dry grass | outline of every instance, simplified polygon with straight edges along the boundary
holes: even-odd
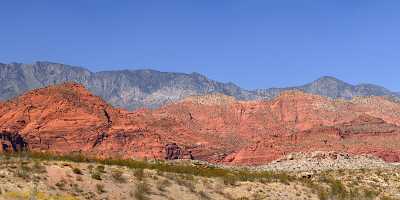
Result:
[[[137,200],[147,200],[149,199],[148,196],[150,192],[150,187],[147,183],[142,181],[137,184],[135,189],[134,196]]]
[[[123,175],[123,171],[117,169],[113,169],[115,170],[112,170],[111,175],[114,181],[116,181],[120,183],[125,183],[126,181],[126,180]]]
[[[2,168],[24,182],[30,182],[39,177],[38,182],[51,178],[47,176],[47,167],[56,166],[60,170],[69,172],[51,185],[56,192],[79,195],[87,199],[100,199],[120,188],[128,187],[127,195],[131,191],[131,198],[139,199],[150,199],[154,196],[161,196],[166,199],[170,198],[179,199],[179,196],[172,196],[176,190],[180,190],[191,198],[206,199],[213,199],[217,198],[226,199],[272,199],[277,198],[282,194],[290,195],[287,199],[295,198],[302,199],[340,200],[355,199],[374,199],[393,200],[394,196],[386,185],[392,186],[392,191],[397,191],[400,186],[399,179],[394,171],[376,170],[347,170],[327,171],[313,174],[310,178],[299,177],[292,173],[239,170],[232,170],[220,168],[175,164],[170,164],[163,162],[151,162],[128,160],[95,160],[81,157],[67,156],[51,156],[47,154],[29,154],[29,156],[14,155],[0,156],[0,164]],[[92,191],[88,191],[84,185],[89,183],[93,184]],[[8,192],[0,184],[0,196]],[[9,178],[0,174],[0,181]],[[280,192],[279,188],[286,188]],[[400,170],[395,172],[400,174]]]

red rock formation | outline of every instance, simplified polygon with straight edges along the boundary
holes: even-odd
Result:
[[[49,150],[57,152],[67,152],[84,150],[88,150],[92,148],[87,140],[93,140],[100,132],[108,130],[111,123],[109,119],[116,116],[119,112],[108,105],[98,97],[92,95],[80,85],[69,83],[67,84],[54,86],[32,91],[3,104],[0,108],[0,119],[1,129],[5,131],[21,133],[28,142],[31,149],[38,150]]]
[[[400,153],[400,128],[396,125],[387,123],[381,119],[365,115],[361,115],[352,121],[330,126],[318,126],[304,131],[300,131],[291,136],[281,136],[268,140],[261,140],[256,144],[242,149],[230,158],[229,162],[236,164],[246,164],[250,163],[257,164],[274,160],[293,152],[335,151],[341,151],[353,154],[370,154],[381,158],[387,161],[398,162]]]
[[[155,110],[144,109],[132,112],[113,108],[101,99],[89,93],[83,86],[71,82],[32,91],[10,101],[0,104],[0,131],[14,132],[20,134],[27,142],[30,150],[63,153],[79,152],[100,157],[153,158],[163,159],[165,155],[165,144],[175,143],[182,148],[182,154],[187,154],[190,150],[195,158],[215,162],[238,165],[261,164],[271,161],[291,152],[307,152],[319,150],[341,150],[355,154],[367,153],[379,156],[389,161],[399,161],[400,105],[383,97],[356,98],[351,101],[333,100],[296,91],[286,92],[271,101],[260,101],[242,102],[226,96],[216,94],[200,97],[191,97]]]

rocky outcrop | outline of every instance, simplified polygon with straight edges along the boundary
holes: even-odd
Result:
[[[173,144],[167,144],[165,147],[165,152],[166,154],[165,159],[168,160],[174,160],[182,158],[182,149],[175,143],[171,143]]]
[[[332,100],[327,98],[298,91],[283,92],[280,96],[270,101],[238,101],[233,98],[220,94],[192,97],[151,110],[143,109],[132,112],[114,108],[98,97],[91,94],[84,86],[74,83],[66,83],[31,91],[9,101],[0,104],[0,130],[11,133],[18,133],[28,145],[30,151],[46,151],[63,154],[76,153],[99,157],[156,159],[196,159],[216,163],[235,165],[258,165],[270,162],[293,152],[334,151],[343,151],[351,155],[371,154],[388,161],[400,161],[400,105],[389,98],[381,97],[356,98],[350,101],[342,100]]]
[[[293,171],[298,172],[298,176],[303,176],[303,178],[309,178],[315,173],[319,171],[337,170],[344,169],[394,169],[395,166],[384,162],[384,161],[376,157],[368,155],[351,155],[347,153],[340,152],[334,151],[316,151],[309,153],[291,153],[281,158],[274,161],[267,165],[257,167],[256,170],[265,170],[288,171]]]
[[[268,140],[270,141],[260,140],[258,143],[242,149],[237,153],[231,156],[229,161],[238,163],[259,162],[263,160],[267,162],[278,159],[291,153],[296,152],[311,153],[317,151],[338,151],[345,152],[351,155],[359,155],[366,154],[375,156],[390,162],[396,162],[400,161],[400,151],[398,143],[400,140],[400,127],[394,124],[390,124],[378,118],[362,114],[347,122],[339,123],[331,126],[323,125],[319,125],[303,131],[298,131],[290,135],[281,135]]]
[[[57,152],[69,152],[78,151],[91,148],[94,142],[94,138],[100,133],[105,132],[109,129],[109,118],[114,118],[118,111],[114,109],[98,97],[94,96],[86,90],[83,86],[73,83],[65,83],[67,84],[53,86],[31,91],[24,95],[4,103],[0,108],[0,122],[2,130],[13,133],[17,133],[23,137],[28,143],[30,149],[42,151],[43,150]],[[105,116],[104,111],[107,111],[109,117]]]
[[[3,131],[5,132],[0,132],[0,142],[1,146],[0,148],[0,152],[7,152],[5,153],[14,152],[20,152],[28,150],[28,144],[25,140],[21,135],[17,133],[13,133],[7,132]]]
[[[298,90],[309,93],[334,98],[341,98],[350,99],[356,96],[400,96],[396,93],[394,93],[382,87],[370,84],[352,85],[344,82],[332,77],[323,77],[311,83],[301,86],[295,87],[281,88],[261,89],[253,91],[245,90],[234,84],[217,82],[197,73],[188,74],[180,73],[161,72],[153,70],[125,70],[117,71],[91,72],[85,68],[75,67],[58,63],[44,62],[36,62],[32,64],[13,63],[9,64],[0,64],[0,100],[7,100],[22,94],[27,91],[34,89],[56,84],[73,81],[81,84],[87,87],[92,93],[101,97],[113,106],[133,110],[140,108],[157,108],[163,105],[183,99],[189,96],[219,93],[234,97],[239,100],[249,100],[272,99],[278,96],[281,92],[291,90]]]

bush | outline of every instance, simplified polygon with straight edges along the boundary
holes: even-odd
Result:
[[[27,180],[31,178],[32,170],[30,167],[23,164],[21,164],[17,169],[15,173],[16,176],[24,179]]]
[[[330,186],[331,196],[335,197],[339,199],[346,199],[346,198],[348,195],[348,193],[345,187],[342,182],[341,182],[337,180],[329,180],[328,183]]]
[[[102,159],[85,157],[81,154],[61,155],[57,155],[49,153],[28,152],[22,155],[9,155],[16,157],[27,156],[39,160],[52,160],[74,162],[89,162],[101,164],[96,167],[95,172],[93,172],[93,166],[89,165],[88,169],[91,171],[92,175],[96,179],[101,177],[98,173],[105,173],[105,165],[109,165],[124,166],[135,170],[135,176],[141,181],[144,177],[143,169],[155,170],[164,173],[187,174],[185,175],[208,177],[208,178],[219,177],[225,180],[226,184],[232,184],[237,181],[259,181],[264,182],[279,181],[285,183],[289,181],[295,180],[297,179],[284,173],[262,172],[253,172],[245,170],[236,171],[228,170],[230,169],[217,168],[209,166],[178,165],[157,161],[153,162],[125,159]]]
[[[232,186],[236,185],[237,179],[234,175],[227,175],[223,177],[222,176],[223,183],[226,185],[232,185]]]
[[[35,161],[32,167],[33,171],[37,173],[46,173],[47,171],[45,166],[41,165],[41,163],[37,161]]]
[[[30,178],[30,173],[25,170],[21,169],[18,169],[15,174],[16,176],[24,179],[27,180]]]
[[[64,190],[67,183],[66,180],[61,180],[55,184],[60,190]]]
[[[104,165],[100,165],[96,167],[96,170],[101,173],[106,173],[105,170],[105,166]]]
[[[82,171],[78,168],[73,168],[72,172],[73,170],[73,173],[80,175],[83,175]]]
[[[91,175],[92,178],[96,180],[102,180],[101,175],[99,172],[93,172]]]

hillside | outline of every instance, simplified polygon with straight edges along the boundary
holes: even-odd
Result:
[[[114,71],[92,72],[84,68],[49,62],[36,62],[32,64],[11,63],[9,64],[0,64],[0,100],[7,100],[32,89],[44,87],[50,85],[73,81],[84,85],[94,94],[101,97],[106,101],[116,107],[132,110],[144,107],[147,108],[157,108],[168,103],[177,101],[189,96],[196,95],[203,95],[213,93],[220,93],[225,95],[232,96],[239,100],[273,99],[283,91],[296,89],[309,93],[334,98],[341,98],[350,99],[356,96],[398,96],[398,94],[390,91],[382,87],[370,84],[351,85],[332,77],[323,77],[311,83],[302,86],[283,88],[261,89],[252,91],[243,89],[236,85],[231,83],[223,83],[209,79],[201,74],[196,73],[186,74],[182,73],[162,72],[151,70],[126,70]]]
[[[191,151],[194,159],[231,165],[263,165],[293,152],[332,151],[344,151],[351,154],[371,154],[392,162],[400,161],[399,154],[400,146],[400,104],[385,97],[361,97],[350,100],[334,100],[297,91],[284,92],[278,97],[269,101],[238,101],[231,97],[219,94],[203,96],[193,96],[154,110],[144,109],[132,112],[114,108],[98,97],[93,95],[82,85],[73,83],[65,83],[31,91],[2,104],[0,108],[0,129],[3,142],[10,143],[22,148],[26,146],[30,151],[43,151],[63,154],[78,153],[100,157],[164,159],[165,153],[165,145],[175,143],[182,149],[181,157],[188,157]]]
[[[164,162],[151,163],[143,161],[93,160],[87,160],[81,157],[54,157],[44,154],[40,154],[17,156],[0,155],[0,200],[29,200],[33,199],[42,200],[70,200],[121,199],[143,200],[148,199],[167,199],[171,200],[186,199],[202,200],[206,199],[231,200],[253,200],[264,199],[279,200],[283,199],[294,200],[301,200],[305,199],[316,200],[346,199],[387,200],[399,199],[398,186],[399,188],[398,176],[399,170],[398,166],[388,164],[374,158],[360,156],[352,157],[348,155],[329,152],[320,152],[312,155],[298,154],[283,159],[261,169],[235,169],[210,166],[204,163],[188,162],[162,163]],[[271,171],[271,169],[280,169],[280,171]]]

